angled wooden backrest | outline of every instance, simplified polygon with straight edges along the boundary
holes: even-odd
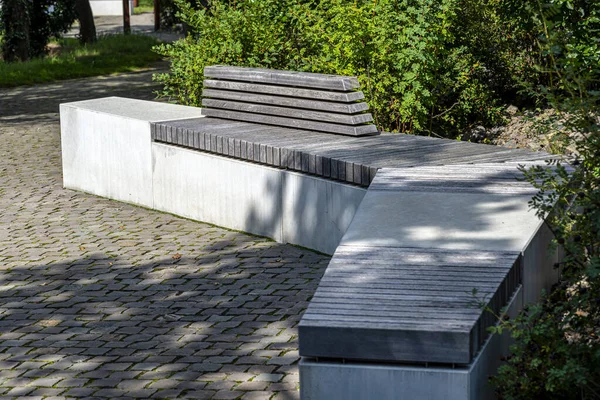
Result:
[[[353,77],[289,71],[223,66],[208,66],[204,71],[205,76],[202,102],[204,115],[213,117],[309,130],[354,136],[378,134],[376,127],[372,123],[373,119],[365,102],[359,102],[365,97],[362,92],[355,90],[360,87],[357,78]]]

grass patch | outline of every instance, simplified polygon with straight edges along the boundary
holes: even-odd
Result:
[[[139,35],[105,35],[98,38],[98,42],[90,45],[82,45],[75,39],[61,39],[56,42],[58,46],[53,55],[24,62],[10,63],[0,62],[0,87],[10,87],[92,76],[104,75],[119,72],[135,71],[148,66],[153,62],[158,61],[161,57],[152,51],[152,47],[159,43],[155,38]]]
[[[139,14],[149,12],[153,12],[154,10],[154,0],[138,0],[138,6],[134,8],[134,14]]]

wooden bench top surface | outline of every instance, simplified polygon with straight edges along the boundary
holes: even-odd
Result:
[[[487,328],[495,323],[492,317],[477,306],[471,290],[477,289],[477,298],[486,297],[491,308],[497,313],[508,301],[520,282],[519,252],[460,251],[421,248],[412,248],[339,246],[328,267],[299,325],[300,355],[308,357],[335,358],[388,362],[427,362],[468,364],[488,336]]]
[[[413,166],[500,162],[520,162],[542,160],[550,157],[547,153],[516,149],[444,139],[401,134],[382,134],[377,136],[353,137],[243,122],[232,121],[216,118],[205,117],[152,124],[152,134],[155,141],[182,146],[239,159],[311,174],[325,178],[368,187],[379,168],[393,168]]]
[[[397,363],[416,362],[469,365],[489,336],[488,328],[497,322],[494,316],[477,303],[481,299],[497,316],[511,302],[523,281],[523,252],[539,229],[540,221],[527,204],[536,191],[528,182],[516,180],[521,174],[514,164],[496,163],[473,165],[449,165],[438,167],[391,168],[379,170],[333,256],[299,325],[300,356]]]

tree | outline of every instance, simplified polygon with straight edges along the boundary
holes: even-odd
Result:
[[[66,33],[78,16],[77,3],[81,0],[0,0],[0,31],[3,31],[4,38],[2,46],[2,53],[4,60],[8,62],[19,61],[24,61],[30,58],[42,56],[47,53],[47,46],[51,37],[58,37],[62,34]],[[83,7],[87,6],[89,13],[86,17],[82,10],[82,26],[85,30],[85,39],[95,38],[95,29],[88,0],[83,0]],[[88,26],[91,19],[92,27]]]
[[[30,17],[28,4],[27,0],[14,0],[1,2],[2,8],[0,9],[1,25],[4,31],[4,39],[2,45],[2,54],[3,58],[6,62],[23,61],[28,60],[30,53]]]
[[[97,40],[96,30],[92,11],[88,0],[75,0],[75,4],[80,25],[80,41],[83,43],[91,43]]]

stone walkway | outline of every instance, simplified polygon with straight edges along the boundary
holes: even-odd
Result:
[[[292,399],[298,397],[297,342],[296,325],[325,268],[328,258],[302,249],[69,190],[62,189],[58,103],[111,95],[151,99],[155,85],[150,82],[151,71],[133,74],[61,82],[53,84],[0,91],[0,398],[141,398]]]

